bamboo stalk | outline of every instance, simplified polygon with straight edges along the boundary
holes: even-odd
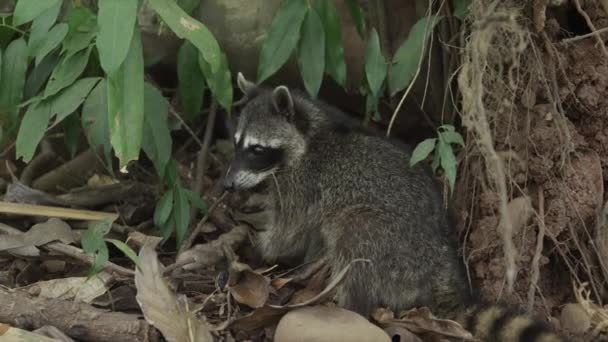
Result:
[[[28,204],[16,203],[0,201],[0,213],[12,214],[30,216],[55,217],[55,218],[94,221],[109,219],[113,221],[118,218],[118,214],[105,212],[84,210],[66,208]]]

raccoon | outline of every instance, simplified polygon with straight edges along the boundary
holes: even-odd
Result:
[[[464,266],[458,257],[453,222],[443,203],[442,190],[428,165],[409,166],[410,147],[385,138],[373,130],[366,129],[338,110],[320,101],[312,100],[302,92],[282,86],[271,89],[256,85],[239,73],[236,82],[248,100],[238,118],[234,136],[235,154],[222,180],[224,189],[235,192],[248,191],[254,192],[249,203],[263,209],[254,224],[258,230],[256,246],[266,261],[284,263],[305,262],[324,257],[333,271],[339,271],[355,258],[368,259],[370,263],[356,263],[346,279],[337,290],[335,298],[339,305],[368,317],[375,307],[388,307],[396,312],[426,305],[439,317],[456,320],[480,339],[488,341],[566,341],[542,321],[495,304],[485,305],[475,303],[468,287]]]

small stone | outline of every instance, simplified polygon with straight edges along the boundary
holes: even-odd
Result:
[[[591,320],[589,315],[580,304],[576,303],[570,303],[566,304],[562,310],[560,318],[561,327],[572,333],[579,335],[584,333],[590,328],[591,324]]]
[[[294,310],[286,314],[280,321],[277,327],[274,339],[275,342],[326,342],[341,341],[360,342],[367,341],[390,342],[391,340],[387,333],[377,326],[373,324],[357,313],[336,307],[317,306],[313,306]]]

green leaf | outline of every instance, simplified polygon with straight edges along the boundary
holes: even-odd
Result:
[[[457,162],[450,145],[440,140],[438,146],[441,166],[445,173],[445,175],[448,180],[450,187],[453,192],[455,182],[456,174],[456,170]]]
[[[18,141],[17,156],[23,156],[26,162],[31,159],[39,143],[47,129],[48,123],[53,115],[58,115],[54,125],[56,125],[77,109],[84,100],[89,92],[100,79],[93,77],[79,80],[71,86],[65,89],[55,96],[38,103],[34,103],[29,106],[20,129],[17,140]],[[80,133],[76,130],[76,134]]]
[[[156,205],[154,214],[153,221],[156,227],[160,227],[164,226],[167,222],[173,209],[173,200],[174,194],[173,190],[167,190],[159,200]]]
[[[221,63],[220,48],[218,43],[211,32],[201,23],[182,10],[174,0],[149,0],[149,4],[169,27],[179,38],[186,39],[192,43],[201,53],[205,61],[210,64],[213,74],[219,70]]]
[[[177,0],[179,7],[189,14],[196,8],[200,5],[201,1],[202,0]]]
[[[91,51],[91,47],[66,58],[64,57],[53,71],[44,91],[44,98],[47,98],[58,93],[61,90],[74,83],[74,82],[83,72],[88,62]]]
[[[176,243],[177,249],[180,248],[186,236],[189,224],[189,220],[190,218],[188,200],[184,190],[181,186],[175,186],[175,205],[174,209],[175,219]]]
[[[209,64],[199,54],[199,65],[202,72],[213,95],[218,102],[227,112],[231,111],[233,96],[233,90],[230,72],[226,56],[223,52],[221,55],[221,62],[219,70],[215,73],[213,73]]]
[[[88,47],[93,39],[97,34],[97,18],[87,7],[73,7],[68,14],[67,21],[69,28],[67,35],[63,42],[62,52],[69,56]]]
[[[51,106],[50,101],[44,101],[32,104],[31,104],[22,119],[16,142],[16,159],[22,157],[24,162],[28,163],[32,158],[36,150],[36,148],[46,132],[51,115]]]
[[[306,89],[312,98],[316,98],[322,82],[325,66],[325,34],[322,21],[315,10],[309,9],[302,24],[301,31],[301,38],[299,42],[298,53],[298,62]]]
[[[74,158],[78,150],[79,146],[80,138],[82,130],[80,123],[80,118],[76,115],[70,115],[63,121],[64,141],[68,150],[70,153],[70,157]]]
[[[107,96],[107,83],[105,79],[102,79],[89,94],[84,103],[83,106],[81,118],[83,129],[90,145],[94,147],[101,145],[104,145],[104,150],[107,154],[111,149],[109,134],[109,126]]]
[[[365,71],[370,91],[377,97],[379,97],[381,88],[386,76],[387,68],[386,61],[382,53],[380,45],[378,33],[375,29],[372,29],[366,49]]]
[[[106,239],[104,240],[111,243],[123,253],[134,263],[141,269],[141,263],[139,258],[135,251],[125,243],[119,240],[113,239]]]
[[[297,46],[300,36],[300,28],[307,11],[307,5],[305,0],[286,0],[281,3],[278,11],[273,19],[261,48],[257,77],[259,83],[261,83],[276,72],[289,58],[292,52]]]
[[[68,31],[68,25],[64,23],[59,23],[52,28],[48,33],[45,40],[40,46],[35,53],[35,64],[37,65],[53,50],[59,46],[66,36]]]
[[[206,204],[199,195],[195,192],[191,190],[187,189],[183,189],[188,200],[190,204],[199,209],[205,213],[209,210]]]
[[[344,56],[344,52],[342,44],[342,37],[340,20],[336,9],[334,5],[333,1],[315,1],[315,8],[318,12],[323,23],[325,35],[325,70],[337,83],[343,87],[346,87],[346,66]]]
[[[182,45],[178,53],[177,67],[177,71],[179,83],[178,88],[178,92],[180,96],[184,113],[191,119],[195,118],[200,113],[203,102],[203,98],[205,86],[205,80],[198,62],[199,54],[197,49],[190,42],[185,41]]]
[[[50,8],[56,5],[61,0],[18,0],[14,10],[13,17],[13,26],[19,26],[30,21],[31,21],[40,15],[45,11]]]
[[[62,1],[58,1],[55,5],[47,9],[39,16],[33,21],[30,29],[30,33],[28,41],[28,50],[29,56],[35,56],[39,50],[41,45],[45,43],[46,37],[49,31],[57,19],[61,9]]]
[[[57,52],[46,56],[33,70],[29,75],[25,83],[24,94],[24,99],[30,99],[34,96],[41,90],[45,83],[48,79],[51,73],[57,65],[59,61],[59,53]]]
[[[124,169],[129,161],[138,159],[141,146],[144,117],[144,70],[141,40],[139,32],[137,28],[132,36],[133,40],[126,59],[117,72],[108,76],[108,114],[111,143],[119,160],[120,169]]]
[[[448,131],[440,133],[441,137],[446,143],[451,144],[458,144],[464,147],[465,145],[463,138],[458,132],[451,131]]]
[[[446,131],[455,131],[455,127],[453,125],[449,124],[445,124],[443,125],[442,125],[438,128]]]
[[[365,37],[365,23],[364,19],[363,14],[357,0],[346,0],[346,4],[350,15],[357,29],[357,31],[360,37],[363,38]]]
[[[168,103],[159,90],[146,82],[144,92],[144,109],[144,124],[142,142],[142,148],[146,154],[154,164],[157,171],[162,179],[166,166],[171,156],[172,146],[172,141],[167,121],[168,115]]]
[[[159,227],[160,232],[163,239],[165,241],[170,237],[175,230],[175,224],[176,226],[175,217],[176,213],[174,209],[170,214],[165,224]]]
[[[172,187],[176,186],[177,182],[177,170],[175,161],[172,158],[167,164],[166,170],[165,171],[165,175],[164,179],[167,185]]]
[[[88,229],[83,233],[81,241],[82,248],[85,253],[94,256],[94,261],[89,272],[89,276],[93,275],[100,271],[104,266],[104,265],[109,259],[109,252],[103,238],[110,230],[112,223],[110,220],[105,220],[101,221],[95,221],[90,223]]]
[[[372,93],[368,93],[366,97],[366,113],[373,113],[377,112],[379,98],[373,94]]]
[[[129,52],[134,32],[138,4],[138,0],[99,0],[98,23],[99,31],[96,43],[102,68],[109,75],[114,74],[125,60]]]
[[[389,72],[388,78],[389,88],[391,96],[407,87],[412,80],[417,70],[420,59],[424,57],[424,54],[426,42],[432,33],[434,27],[442,18],[442,16],[432,16],[419,19],[410,30],[407,38],[399,48],[392,59],[393,64]],[[427,24],[429,27],[427,33]]]
[[[62,90],[62,91],[52,98],[51,109],[51,116],[56,114],[56,119],[54,125],[56,125],[76,110],[84,101],[93,88],[102,78],[97,77],[90,77],[84,78],[78,80],[70,86]]]
[[[471,3],[471,0],[454,0],[454,10],[453,15],[459,19],[464,21],[464,19],[468,14],[469,7]]]
[[[11,42],[6,49],[3,55],[3,59],[0,74],[2,78],[0,80],[0,118],[8,120],[8,131],[12,131],[16,122],[18,111],[18,106],[23,97],[23,91],[28,63],[27,46],[24,39],[20,38]]]
[[[435,147],[438,138],[428,138],[417,145],[415,149],[413,150],[412,155],[410,159],[410,166],[413,166],[419,162],[423,160],[432,152]]]
[[[436,172],[438,168],[440,165],[440,160],[441,160],[438,149],[435,149],[434,155],[433,158],[431,165],[433,172]]]

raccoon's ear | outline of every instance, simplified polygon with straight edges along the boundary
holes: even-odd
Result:
[[[241,72],[238,72],[237,77],[237,84],[238,86],[245,96],[250,96],[254,93],[257,88],[256,84],[252,82],[247,80]]]
[[[272,103],[276,111],[280,113],[288,113],[290,116],[294,114],[294,103],[293,99],[289,90],[286,86],[279,86],[273,90],[272,97]]]

